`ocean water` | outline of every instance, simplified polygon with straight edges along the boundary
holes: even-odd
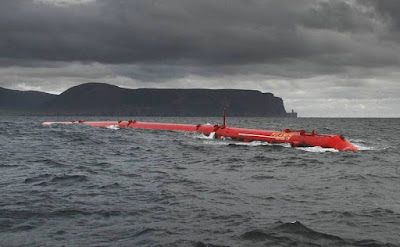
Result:
[[[271,145],[263,143],[244,143],[213,139],[199,134],[134,129],[98,128],[80,125],[61,126],[42,126],[41,121],[92,120],[127,120],[131,117],[0,117],[0,246],[400,246],[400,119],[329,119],[227,118],[227,125],[239,127],[273,129],[315,129],[317,133],[329,133],[342,134],[361,149],[357,152],[337,152],[331,149],[313,148],[292,148],[287,145]],[[136,120],[185,123],[221,123],[219,118],[141,118]]]

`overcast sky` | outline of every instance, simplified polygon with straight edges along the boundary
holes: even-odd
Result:
[[[293,109],[303,117],[400,117],[400,0],[185,0],[1,0],[0,21],[0,87],[22,90],[36,90],[59,93],[74,85],[92,81],[109,83],[131,88],[147,87],[170,88],[226,88],[253,89],[272,93],[283,98],[287,111]]]

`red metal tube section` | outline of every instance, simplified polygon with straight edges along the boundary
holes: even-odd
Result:
[[[254,141],[262,141],[270,143],[289,143],[294,147],[310,147],[319,146],[325,148],[331,148],[342,151],[358,151],[358,148],[348,141],[342,136],[336,135],[328,135],[316,134],[313,130],[311,133],[307,133],[303,130],[294,130],[286,129],[281,131],[265,130],[249,129],[230,127],[222,125],[203,125],[199,124],[195,125],[167,123],[145,122],[139,122],[134,120],[124,121],[110,121],[88,122],[80,120],[79,121],[65,122],[43,122],[42,125],[65,124],[81,124],[90,126],[101,127],[117,126],[121,128],[128,127],[132,128],[160,130],[181,131],[202,133],[205,135],[210,135],[211,133],[215,133],[215,138],[229,138],[235,141],[249,142]]]

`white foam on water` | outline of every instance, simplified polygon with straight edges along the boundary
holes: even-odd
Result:
[[[309,152],[317,153],[334,152],[338,152],[340,151],[332,148],[325,148],[318,146],[314,146],[316,147],[299,147],[295,148],[297,149]]]
[[[215,139],[215,132],[211,132],[209,136],[208,134],[208,136],[203,134],[204,133],[194,133],[194,138],[199,139],[204,139],[208,140]]]
[[[353,143],[354,146],[358,148],[359,151],[365,151],[376,150],[376,148],[374,147],[362,146],[364,145]]]
[[[218,139],[210,140],[211,139],[203,141],[204,144],[211,145],[218,145],[225,146],[229,145],[242,146],[256,147],[261,146],[279,146],[289,148],[292,146],[288,143],[283,143],[273,144],[266,142],[257,141],[249,142],[243,142],[220,139],[222,140],[216,140]]]
[[[349,141],[356,147],[357,147],[359,151],[364,151],[377,150],[377,148],[375,147],[366,146],[365,144],[367,143],[366,141],[359,139],[350,139]],[[387,149],[385,148],[387,147],[383,148],[383,149]]]
[[[254,141],[252,142],[234,142],[230,144],[232,144],[240,146],[270,146],[274,145],[267,142],[264,142]]]
[[[206,140],[202,142],[204,143],[202,144],[212,145],[227,146],[232,143],[229,142],[216,140],[214,141],[210,140]]]
[[[110,125],[106,127],[107,129],[118,130],[120,129],[118,125]]]
[[[254,141],[252,142],[233,142],[230,144],[241,146],[277,146],[286,147],[290,147],[292,146],[288,143],[274,143],[274,144],[266,142],[258,141]]]

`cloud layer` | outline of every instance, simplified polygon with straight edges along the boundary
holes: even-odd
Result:
[[[3,0],[0,14],[0,86],[21,89],[39,89],[52,92],[59,92],[71,86],[88,81],[101,81],[129,87],[198,87],[255,89],[272,92],[284,98],[287,108],[295,108],[303,116],[399,116],[400,90],[398,85],[400,57],[400,3],[396,0],[278,0],[203,0],[199,1],[183,0],[138,0],[134,1],[118,0]]]

